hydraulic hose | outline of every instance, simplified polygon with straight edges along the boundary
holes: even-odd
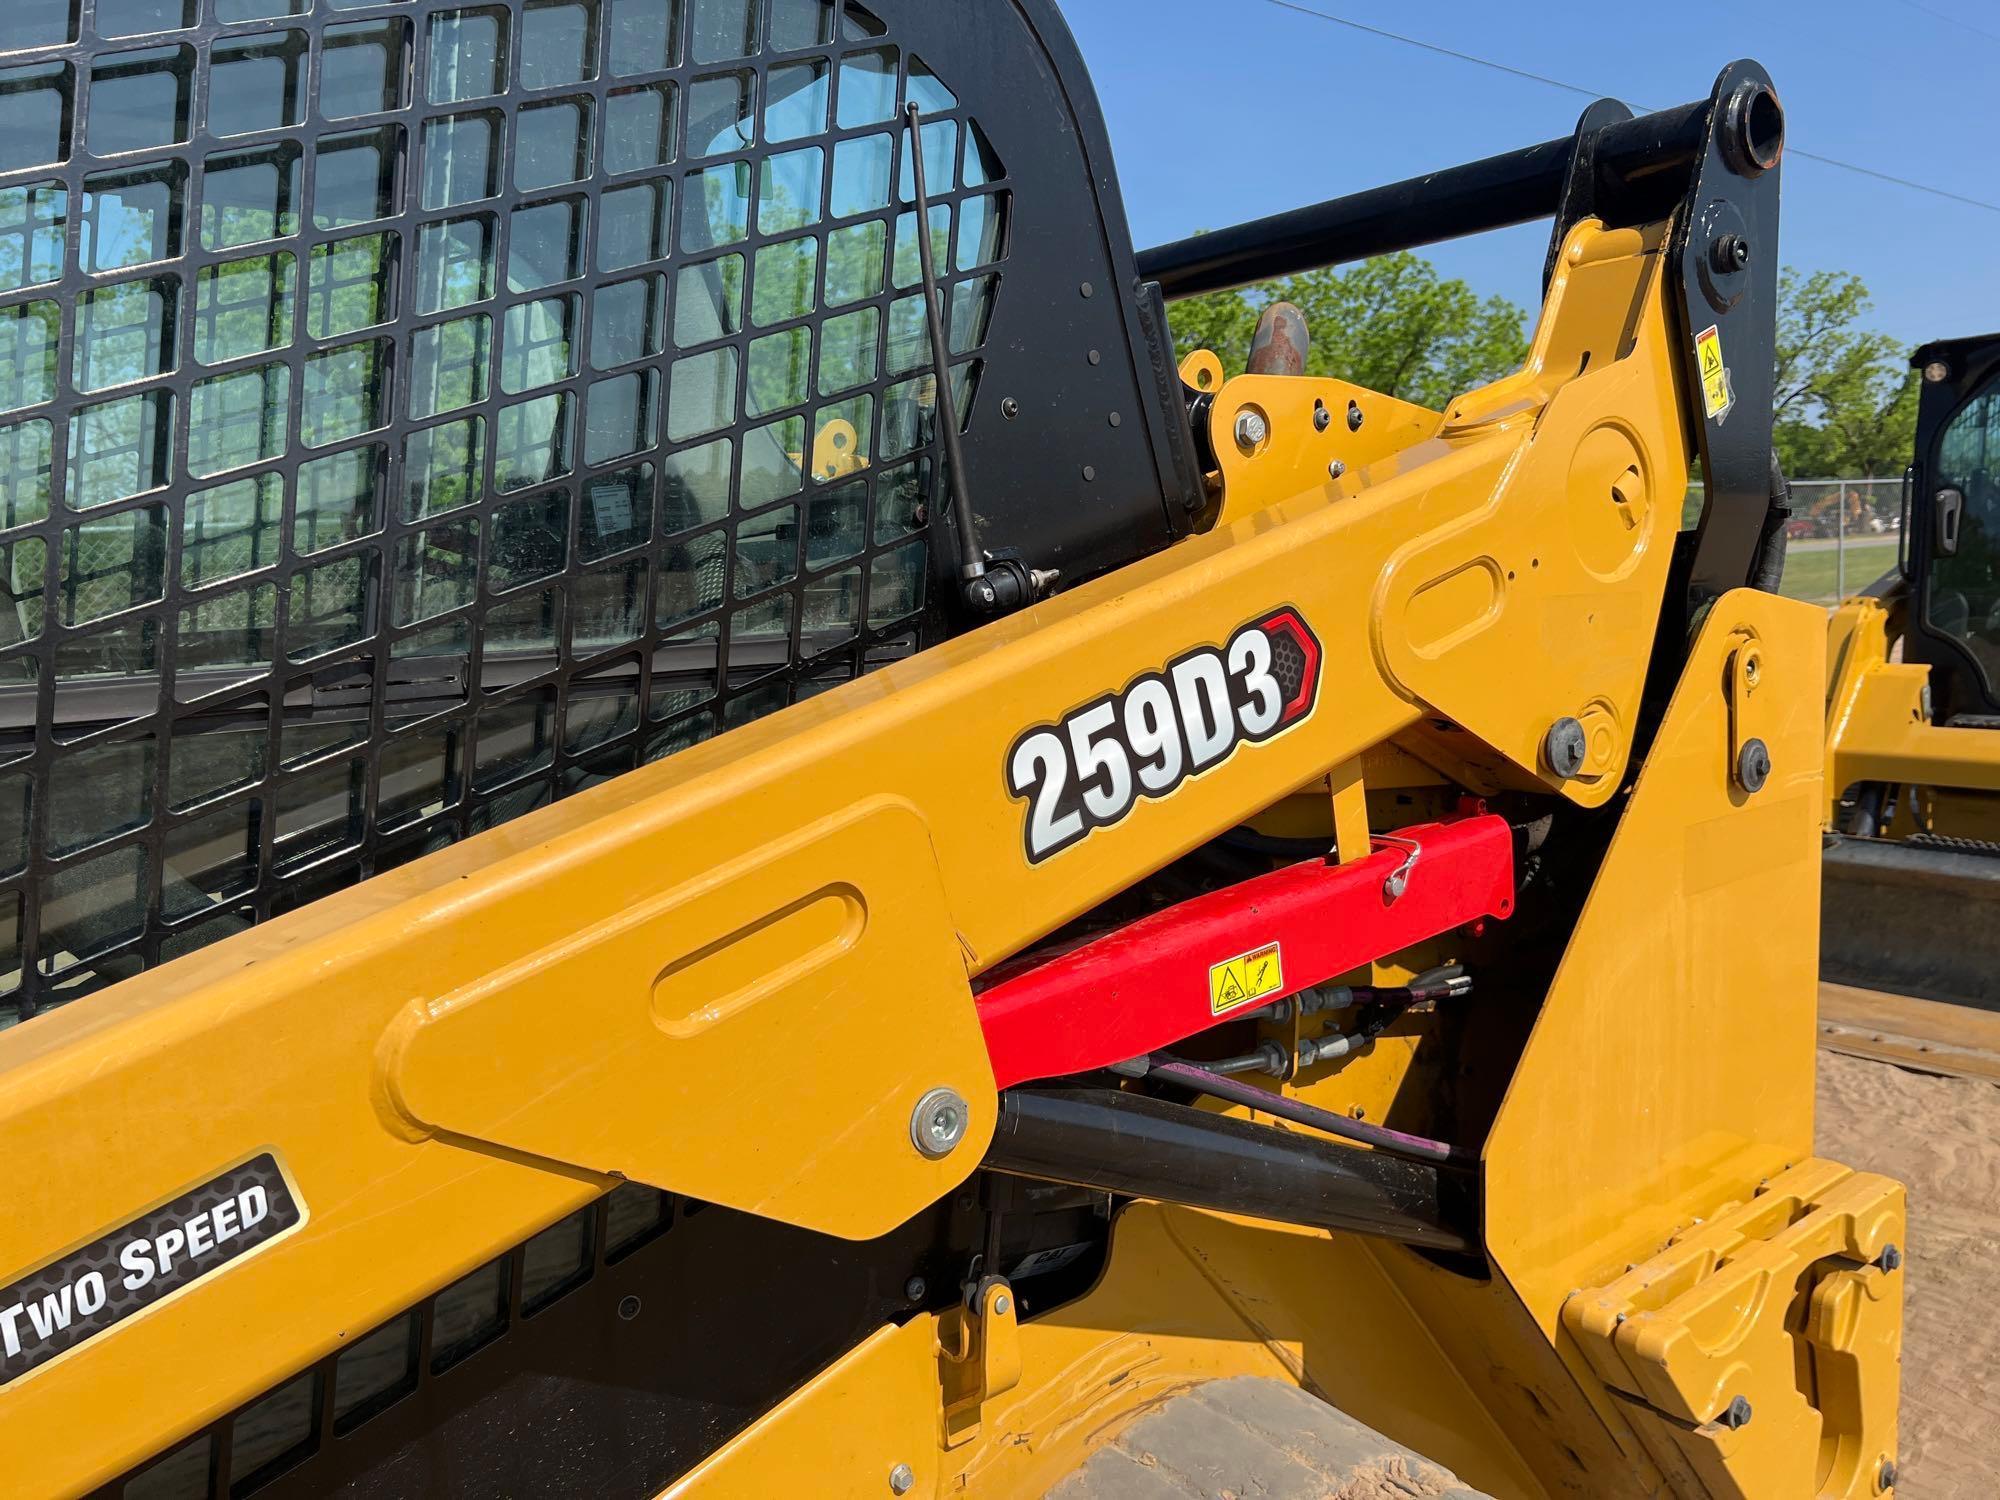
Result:
[[[1170,1079],[1186,1087],[1326,1133],[1357,1141],[1406,1159],[1467,1165],[1476,1161],[1475,1155],[1448,1143],[1363,1122],[1229,1078],[1193,1064],[1155,1056],[1149,1075]]]
[[[1750,585],[1762,591],[1777,593],[1781,584],[1787,556],[1787,528],[1792,516],[1790,484],[1783,472],[1777,452],[1773,449],[1770,456],[1769,502],[1762,526]]]

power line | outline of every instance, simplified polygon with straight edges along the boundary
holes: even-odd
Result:
[[[1601,91],[1588,89],[1553,78],[1394,32],[1316,10],[1290,0],[1266,0],[1275,6],[1382,38],[1412,46],[1439,55],[1477,65],[1593,99],[1604,96]]]
[[[1293,0],[1264,0],[1275,7],[1453,59],[1592,99],[1608,97],[1608,91],[1586,88],[1579,85],[1312,8]],[[2000,203],[1979,199],[1850,162],[1786,146],[1787,154],[1883,182],[2000,214]]]
[[[1996,42],[2000,42],[2000,35],[1977,26],[1944,12],[1920,3],[1916,0],[1901,0],[1907,7]]]

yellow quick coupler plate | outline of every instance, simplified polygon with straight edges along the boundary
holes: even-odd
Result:
[[[1600,1379],[1624,1398],[1642,1439],[1688,1494],[1719,1497],[1784,1495],[1839,1500],[1883,1494],[1884,1467],[1895,1455],[1906,1203],[1904,1187],[1892,1179],[1812,1158],[1763,1183],[1752,1197],[1676,1235],[1660,1253],[1603,1286],[1579,1291],[1564,1305],[1563,1322]]]

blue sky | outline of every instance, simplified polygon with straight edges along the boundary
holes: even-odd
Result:
[[[1574,94],[1331,24],[1262,0],[1060,0],[1092,72],[1110,128],[1135,243],[1140,247],[1569,133],[1585,100]],[[1302,4],[1619,97],[1635,108],[1667,106],[1706,94],[1723,63],[1747,55],[1769,68],[1786,108],[1792,146],[2000,204],[2000,6],[1991,0],[1751,0],[1605,5],[1602,0],[1550,0],[1524,11],[1487,3],[1371,4],[1364,0],[1298,0]],[[1874,294],[1874,325],[1911,345],[1935,337],[2000,329],[2000,214],[1810,162],[1789,158],[1784,169],[1780,254],[1787,265],[1855,271]],[[1539,223],[1426,250],[1447,273],[1532,308],[1548,231]]]

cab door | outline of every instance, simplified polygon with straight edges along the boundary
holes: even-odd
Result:
[[[1907,541],[1915,625],[1905,645],[1908,658],[1931,663],[1936,720],[2000,715],[2000,334],[1925,345],[1912,360],[1923,373]]]

